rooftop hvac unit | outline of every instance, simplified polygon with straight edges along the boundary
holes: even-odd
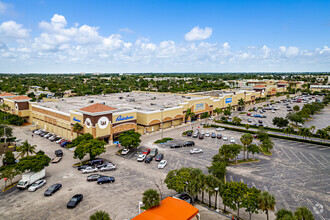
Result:
[[[187,97],[187,99],[191,99],[191,97]]]
[[[119,99],[123,99],[123,97],[119,97]]]
[[[150,103],[150,105],[156,105],[156,103]]]
[[[105,105],[105,102],[100,103],[103,105]]]
[[[89,100],[89,103],[94,103],[94,100]]]
[[[129,99],[129,102],[135,102],[135,99]]]
[[[152,97],[151,100],[156,100],[156,97]]]

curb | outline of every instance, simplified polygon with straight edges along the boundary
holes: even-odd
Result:
[[[234,165],[239,165],[249,163],[259,162],[262,160],[259,159],[257,159],[253,161],[248,161],[234,164],[229,164],[229,166]]]
[[[17,183],[14,183],[13,185],[7,188],[5,188],[1,191],[4,192],[8,190],[17,185]]]

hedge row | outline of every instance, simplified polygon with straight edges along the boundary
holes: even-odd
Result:
[[[173,138],[165,138],[158,140],[153,143],[157,143],[155,144],[159,143],[164,143],[170,140],[173,140]]]
[[[268,134],[269,137],[271,137],[283,139],[295,141],[307,143],[316,144],[330,147],[330,143],[316,141],[305,139],[301,139],[293,137],[287,136],[278,135],[274,134]],[[217,125],[212,125],[214,124],[207,126],[209,127],[221,127],[225,128],[229,130],[232,130],[242,132],[254,134],[258,133],[255,131],[243,129],[230,127],[225,127]]]

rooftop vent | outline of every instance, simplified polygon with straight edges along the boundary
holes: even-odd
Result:
[[[94,100],[89,100],[89,103],[94,103]]]
[[[105,105],[105,102],[100,103],[103,105]]]
[[[150,105],[156,105],[156,103],[150,103]]]

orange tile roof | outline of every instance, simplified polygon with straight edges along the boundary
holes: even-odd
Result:
[[[0,96],[16,96],[14,94],[3,92],[5,93],[0,94]]]
[[[116,109],[99,103],[97,103],[83,108],[78,110],[91,113],[103,112],[106,111],[116,110]]]
[[[254,88],[265,88],[267,86],[261,85],[255,85]]]
[[[197,208],[182,200],[171,197],[168,197],[161,201],[159,206],[147,210],[132,219],[133,220],[170,220],[168,219],[175,220],[189,220],[196,216],[199,211]]]
[[[251,83],[262,84],[266,84],[266,82],[262,81],[250,81],[246,83]]]
[[[15,97],[11,99],[15,100],[19,100],[32,99],[30,97],[22,95],[18,96]]]

